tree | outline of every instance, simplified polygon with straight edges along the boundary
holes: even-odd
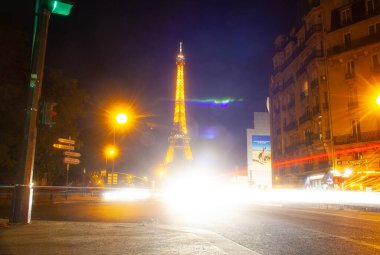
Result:
[[[70,138],[77,141],[76,146],[76,150],[80,144],[78,140],[79,134],[77,123],[83,111],[84,102],[87,96],[84,90],[78,86],[78,82],[74,79],[65,76],[63,72],[58,70],[48,70],[45,75],[42,96],[42,100],[58,103],[55,109],[58,113],[54,120],[56,123],[52,127],[48,126],[41,126],[38,131],[34,173],[34,180],[37,182],[46,176],[49,184],[59,183],[63,185],[66,167],[63,163],[63,151],[58,149],[53,148],[53,144],[56,143],[58,138]]]
[[[10,184],[15,183],[15,177],[19,167],[21,148],[24,129],[25,110],[27,103],[28,84],[30,75],[30,56],[31,42],[28,37],[27,33],[21,32],[16,30],[12,27],[6,26],[0,26],[0,70],[0,114],[2,117],[0,119],[0,184]],[[52,147],[59,137],[66,138],[70,136],[75,140],[80,135],[77,126],[77,122],[81,115],[84,102],[87,97],[83,89],[80,88],[76,80],[68,77],[61,71],[51,69],[47,69],[44,76],[41,100],[50,100],[57,103],[56,109],[58,113],[56,117],[56,124],[52,128],[39,125],[37,135],[37,143],[35,159],[34,175],[34,179],[38,184],[42,177],[47,177],[49,185],[64,177],[65,171],[62,152],[57,150]]]

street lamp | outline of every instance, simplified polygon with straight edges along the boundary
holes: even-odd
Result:
[[[28,95],[28,103],[26,109],[25,129],[23,138],[20,162],[20,166],[17,177],[13,196],[9,221],[12,223],[30,223],[31,217],[33,194],[32,182],[37,132],[37,117],[41,92],[44,67],[49,20],[51,13],[69,15],[73,3],[67,0],[36,0],[35,10],[34,29],[32,45],[31,70]]]
[[[379,94],[376,99],[377,106],[378,104],[380,107],[380,94]]]
[[[119,113],[118,115],[117,113],[116,119],[117,123],[121,125],[125,124],[128,120],[128,116],[124,113]]]

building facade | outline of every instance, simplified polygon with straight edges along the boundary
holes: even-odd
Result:
[[[299,25],[291,30],[289,34],[278,36],[274,43],[276,52],[273,58],[273,72],[270,85],[270,113],[272,146],[273,180],[275,185],[286,185],[299,187],[306,186],[313,188],[323,187],[361,190],[379,188],[380,164],[380,110],[376,103],[376,98],[380,90],[380,0],[308,0],[308,8]]]

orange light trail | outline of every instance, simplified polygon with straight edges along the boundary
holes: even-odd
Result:
[[[277,167],[278,166],[295,164],[298,163],[314,159],[324,158],[328,157],[328,154],[327,153],[324,153],[320,154],[302,157],[300,158],[296,158],[284,161],[277,162],[273,163],[273,166]],[[334,155],[339,154],[345,154],[353,152],[357,152],[361,151],[374,149],[379,148],[380,148],[380,143],[379,143],[368,146],[364,146],[353,148],[343,150],[339,150],[334,153]]]

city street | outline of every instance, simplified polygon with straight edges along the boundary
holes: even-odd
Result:
[[[300,207],[288,207],[274,204],[268,205],[250,205],[234,210],[230,210],[228,214],[217,214],[194,218],[186,217],[169,210],[165,203],[159,201],[127,202],[114,203],[98,201],[72,200],[66,200],[35,202],[32,219],[37,220],[79,221],[86,222],[139,223],[145,225],[169,226],[178,228],[185,227],[202,230],[210,231],[224,238],[260,254],[376,254],[380,254],[380,217],[379,213]],[[6,211],[4,205],[1,209],[1,217],[6,218]]]

